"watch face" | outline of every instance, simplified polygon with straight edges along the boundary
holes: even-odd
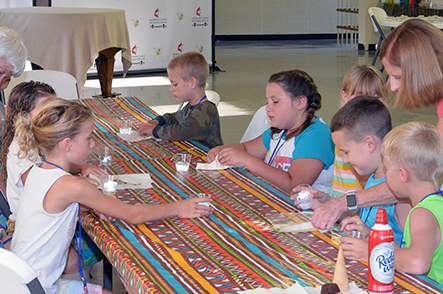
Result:
[[[355,194],[351,195],[347,195],[347,203],[348,207],[353,207],[357,205],[356,198]]]

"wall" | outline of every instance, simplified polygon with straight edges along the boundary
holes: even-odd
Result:
[[[323,34],[336,33],[337,11],[337,0],[220,0],[215,2],[216,24],[216,35],[256,35],[263,34]]]

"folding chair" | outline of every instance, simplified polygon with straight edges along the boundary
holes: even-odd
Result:
[[[380,36],[377,46],[376,44],[376,51],[372,62],[372,66],[374,66],[376,62],[382,43],[386,38],[384,33],[379,24],[379,20],[386,18],[387,18],[387,14],[386,13],[382,8],[376,7],[370,7],[369,9],[368,7],[368,12],[371,18],[373,25],[374,30],[377,34],[378,32]],[[382,65],[381,72],[383,72],[384,68]]]
[[[24,260],[10,251],[0,248],[0,277],[1,293],[28,294],[46,294],[38,279],[36,271]]]
[[[264,131],[270,128],[270,121],[266,113],[266,105],[264,105],[256,111],[243,136],[241,140],[240,139],[240,143],[246,142],[254,139],[261,135]]]
[[[16,85],[22,82],[27,82],[32,80],[42,82],[47,84],[53,87],[58,97],[70,100],[74,100],[80,98],[78,90],[77,83],[76,79],[71,75],[67,73],[58,71],[46,70],[33,70],[23,72],[20,76],[16,78],[12,78],[10,84],[4,91],[5,96],[7,101],[12,90]]]

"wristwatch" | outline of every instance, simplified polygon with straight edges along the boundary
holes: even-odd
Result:
[[[356,191],[352,190],[347,192],[346,199],[347,205],[349,210],[352,211],[356,210],[358,207],[355,192]]]

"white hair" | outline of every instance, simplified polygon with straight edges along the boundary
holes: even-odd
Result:
[[[12,73],[14,77],[20,76],[23,71],[25,67],[27,52],[26,48],[22,41],[22,38],[13,30],[9,28],[5,27],[0,27],[0,58],[3,58],[7,64],[13,67]]]

